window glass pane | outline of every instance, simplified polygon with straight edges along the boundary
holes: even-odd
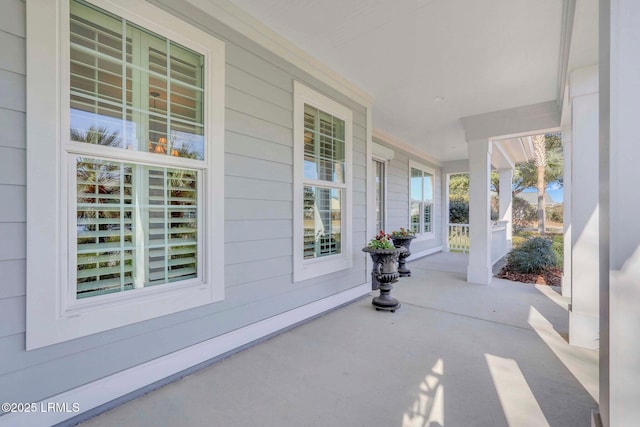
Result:
[[[322,180],[339,183],[345,183],[345,161],[345,121],[305,104],[304,125],[304,178],[309,179]]]
[[[423,182],[424,196],[423,200],[428,201],[432,201],[433,199],[433,177],[429,174],[424,174]]]
[[[341,222],[342,190],[329,188],[309,186],[304,186],[304,193],[303,217],[304,225],[304,258],[308,259],[337,254],[341,253]]]
[[[410,209],[410,224],[411,230],[415,233],[421,233],[420,226],[420,209],[421,203],[417,202],[412,202]]]
[[[432,204],[428,203],[427,202],[424,206],[424,233],[428,233],[432,231]]]
[[[423,200],[422,180],[423,174],[420,170],[411,167],[410,188],[410,196],[412,200],[416,200],[420,201]]]
[[[77,299],[194,278],[197,276],[197,213],[197,175],[196,171],[153,167],[79,157],[76,161],[77,213]]]
[[[385,182],[384,172],[385,164],[382,162],[374,161],[375,167],[375,184],[376,188],[375,192],[376,196],[376,227],[377,231],[384,230],[384,194],[385,190],[384,186]]]
[[[78,0],[73,0],[71,10],[71,74],[70,78],[71,92],[71,140],[76,141],[204,160],[203,68],[204,56]]]

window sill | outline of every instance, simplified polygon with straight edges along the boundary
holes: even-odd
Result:
[[[421,242],[435,239],[435,233],[433,232],[429,232],[431,233],[416,234],[416,239],[412,242]]]

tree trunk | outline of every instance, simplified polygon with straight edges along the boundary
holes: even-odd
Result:
[[[540,235],[544,237],[545,231],[545,191],[546,187],[545,176],[546,167],[547,163],[546,154],[545,135],[543,134],[533,136],[532,140],[534,155],[534,163],[536,167],[537,173],[538,206],[538,230]]]
[[[545,224],[546,220],[545,205],[545,192],[546,188],[545,177],[545,167],[537,166],[537,173],[538,207],[538,231],[541,236],[545,236]]]

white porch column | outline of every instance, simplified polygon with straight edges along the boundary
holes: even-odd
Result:
[[[470,185],[469,193],[470,205],[469,219],[470,241],[469,263],[467,273],[468,282],[480,284],[490,284],[492,276],[491,247],[490,202],[490,177],[492,144],[489,139],[468,141]]]
[[[507,251],[511,250],[512,244],[512,192],[513,168],[506,168],[504,169],[499,169],[499,186],[500,190],[499,195],[499,217],[501,221],[507,221],[506,226]]]
[[[596,261],[599,255],[598,168],[599,133],[598,96],[598,72],[597,65],[573,71],[570,78],[570,99],[572,114],[572,143],[575,149],[571,153],[572,186],[571,190],[572,218],[571,249],[572,281],[569,339],[571,344],[591,349],[598,349],[599,329],[599,267]]]
[[[571,297],[572,281],[571,247],[572,243],[572,229],[571,225],[572,211],[572,197],[570,197],[573,191],[571,178],[572,176],[571,162],[572,156],[572,140],[570,124],[566,129],[563,126],[562,133],[563,155],[565,160],[564,164],[563,183],[563,191],[564,195],[563,204],[563,251],[564,255],[563,259],[562,292],[562,296],[567,297]]]
[[[601,253],[601,281],[600,400],[602,422],[605,427],[638,425],[640,418],[640,371],[639,366],[640,344],[638,332],[640,325],[640,236],[638,176],[640,153],[640,46],[640,1],[602,0],[600,4],[600,83],[601,105],[600,159]],[[574,279],[574,288],[578,283]]]
[[[443,193],[442,202],[443,209],[442,218],[442,230],[443,234],[442,243],[443,252],[449,252],[449,224],[450,220],[449,209],[450,211],[449,198],[450,174],[443,171],[441,172],[442,180],[442,195]]]

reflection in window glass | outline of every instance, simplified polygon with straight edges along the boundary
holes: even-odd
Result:
[[[204,105],[203,56],[175,43],[82,1],[75,0],[71,2],[70,38],[70,102],[71,140],[75,141],[200,160],[204,159]]]
[[[304,259],[316,258],[341,253],[341,215],[342,193],[341,189],[308,186],[304,186],[304,213],[303,217],[304,225]]]
[[[83,298],[195,278],[197,274],[198,241],[197,236],[197,172],[187,170],[144,166],[126,163],[78,157],[76,161],[77,265],[77,298]]]
[[[410,167],[410,196],[411,200],[410,209],[410,226],[413,232],[420,234],[423,233],[429,233],[433,231],[432,223],[433,221],[433,193],[434,189],[433,176],[429,173],[414,167]]]
[[[376,231],[384,230],[385,226],[385,163],[383,162],[374,160],[375,170],[375,183],[376,205]]]
[[[345,152],[345,126],[344,121],[319,110],[309,105],[305,105],[304,120],[304,179],[323,180],[338,183],[344,183]]]

